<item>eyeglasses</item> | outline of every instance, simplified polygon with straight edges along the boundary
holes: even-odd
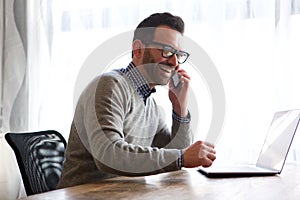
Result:
[[[190,54],[184,51],[174,49],[172,46],[165,44],[157,42],[151,41],[153,42],[145,43],[147,45],[152,44],[162,46],[162,50],[161,48],[162,53],[162,57],[166,58],[170,58],[175,54],[176,54],[177,60],[179,64],[183,64],[188,58]]]

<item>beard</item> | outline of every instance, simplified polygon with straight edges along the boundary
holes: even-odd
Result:
[[[159,63],[155,61],[154,57],[151,54],[149,50],[150,49],[145,49],[144,55],[143,58],[143,67],[147,75],[148,80],[147,80],[149,84],[158,85],[165,85],[169,83],[171,77],[174,75],[175,71],[175,67],[166,61],[160,62]]]

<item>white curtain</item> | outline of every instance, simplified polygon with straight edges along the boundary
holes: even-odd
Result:
[[[179,1],[173,0],[142,2],[137,0],[123,1],[113,0],[108,2],[88,0],[90,1],[65,1],[53,2],[53,43],[51,63],[51,73],[47,81],[51,83],[48,95],[45,99],[44,104],[48,114],[54,112],[48,117],[55,116],[57,121],[52,126],[59,126],[67,138],[73,111],[73,97],[74,85],[79,71],[88,55],[103,42],[116,35],[125,31],[134,29],[141,20],[153,13],[167,11],[182,17],[186,23],[186,36],[198,43],[208,54],[215,64],[223,82],[226,98],[226,117],[221,138],[217,145],[219,162],[246,161],[255,162],[265,137],[274,112],[281,110],[300,108],[300,94],[298,90],[299,80],[297,76],[300,72],[297,54],[300,45],[299,38],[299,0],[263,0],[216,0],[212,1],[200,0]],[[201,74],[195,74],[191,67],[187,64],[182,66],[192,74],[192,88],[196,91],[199,110],[194,120],[197,139],[205,139],[211,120],[212,114],[210,97]],[[295,140],[289,158],[291,160],[299,160],[299,135]],[[120,67],[124,67],[130,59],[128,56],[113,62]],[[53,98],[58,95],[62,98],[55,104]],[[159,103],[164,104],[163,98],[158,98]],[[100,59],[98,67],[103,67]],[[162,92],[154,95],[166,94]]]
[[[28,77],[27,54],[27,45],[26,12],[25,1],[16,0],[14,1],[3,0],[1,4],[2,9],[1,26],[1,78],[1,118],[2,116],[1,125],[1,132],[26,130],[28,125]]]
[[[26,1],[16,0],[2,0],[0,7],[1,16],[0,27],[0,41],[1,45],[0,52],[1,72],[0,81],[1,83],[0,92],[0,151],[1,155],[0,160],[0,196],[4,199],[14,199],[25,196],[25,192],[20,175],[14,154],[4,139],[4,133],[10,131],[22,131],[28,129],[28,77],[27,54],[27,40],[26,17],[27,10],[26,7]]]
[[[141,20],[153,13],[167,11],[182,17],[187,25],[185,35],[199,44],[207,53],[214,63],[222,79],[226,97],[226,117],[221,137],[217,144],[218,162],[230,162],[241,161],[254,162],[259,152],[274,112],[280,110],[300,108],[299,77],[300,72],[298,54],[300,46],[300,0],[188,0],[156,0],[148,1],[130,0],[126,1],[118,0],[105,1],[93,0],[62,0],[58,1],[46,0],[2,0],[0,30],[1,89],[0,111],[1,133],[16,130],[28,131],[48,129],[55,129],[61,132],[67,139],[73,114],[74,85],[83,63],[89,54],[103,42],[120,33],[134,29]],[[197,139],[205,139],[212,118],[211,101],[206,84],[201,74],[196,74],[188,64],[183,66],[192,76],[192,88],[196,93],[199,111],[193,121]],[[300,162],[300,137],[298,132],[295,138],[288,160]],[[114,62],[120,67],[125,67],[130,60],[130,56],[126,56]],[[5,156],[1,156],[1,163],[9,163]],[[15,186],[15,195],[20,196],[19,187]],[[164,104],[163,98],[158,98],[159,103]],[[7,173],[1,168],[2,175]],[[167,91],[162,91],[158,96]]]
[[[51,3],[51,1],[13,0],[2,0],[0,5],[1,15],[1,20],[0,24],[1,28],[0,37],[1,47],[0,51],[1,71],[0,103],[1,107],[0,118],[0,150],[1,154],[0,161],[0,193],[1,199],[14,199],[26,196],[26,195],[14,153],[4,139],[5,132],[21,132],[35,130],[30,127],[35,119],[31,114],[34,114],[32,104],[34,101],[31,95],[37,92],[36,87],[41,84],[37,82],[40,76],[36,72],[43,68],[38,59],[43,59],[43,62],[48,63],[49,69],[49,62],[41,57],[46,52],[50,52],[48,48],[49,43],[45,44],[43,42],[45,37],[47,41],[51,35],[49,30],[51,30],[51,24],[47,18],[45,10],[50,11],[49,9],[45,9],[45,3]],[[36,84],[33,88],[29,86],[33,84],[34,81]]]

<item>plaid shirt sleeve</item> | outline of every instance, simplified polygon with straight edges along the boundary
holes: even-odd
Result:
[[[190,113],[189,111],[187,117],[181,117],[177,115],[174,111],[173,109],[172,115],[173,119],[177,121],[177,122],[184,123],[190,123],[191,118],[190,117]]]
[[[183,166],[184,168],[183,163],[183,150],[180,150],[179,152],[179,156],[177,160],[177,164],[179,169],[181,169]]]

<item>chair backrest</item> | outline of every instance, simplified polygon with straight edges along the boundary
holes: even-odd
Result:
[[[5,137],[8,143],[14,151],[21,174],[27,195],[31,195],[44,192],[50,191],[56,189],[61,173],[65,156],[66,142],[64,138],[61,134],[56,131],[52,130],[45,131],[26,133],[6,133]]]

